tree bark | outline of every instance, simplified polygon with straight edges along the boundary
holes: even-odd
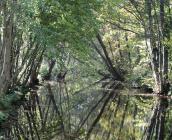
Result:
[[[50,80],[52,71],[55,65],[56,61],[52,59],[49,61],[49,66],[48,73],[42,78],[45,80]]]
[[[13,13],[12,11],[8,9],[7,4],[9,3],[5,2],[4,2],[2,6],[3,10],[3,27],[4,25],[3,34],[3,40],[2,45],[4,49],[3,50],[2,55],[3,53],[2,62],[2,69],[0,75],[0,92],[1,94],[7,92],[7,91],[10,86],[11,79],[11,75],[12,63],[11,65],[12,57],[12,53],[13,37]]]

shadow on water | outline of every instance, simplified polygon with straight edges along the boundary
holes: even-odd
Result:
[[[123,91],[115,90],[114,84],[110,87],[112,90],[102,90],[95,89],[85,90],[71,94],[69,94],[69,89],[65,83],[50,82],[41,87],[37,90],[32,90],[28,95],[27,100],[20,109],[13,120],[13,125],[10,127],[5,127],[4,139],[39,140],[47,139],[58,140],[83,140],[87,139],[94,140],[142,140],[155,140],[172,139],[172,133],[171,124],[172,120],[171,103],[170,97],[158,97],[154,95],[134,94],[134,91],[124,90]]]

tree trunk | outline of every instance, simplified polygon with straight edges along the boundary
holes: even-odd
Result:
[[[49,61],[49,66],[48,73],[42,78],[45,80],[50,80],[52,71],[55,65],[56,61],[52,59]]]
[[[13,12],[9,10],[7,6],[7,2],[4,2],[2,7],[3,9],[3,28],[4,26],[3,33],[3,38],[2,43],[3,51],[2,53],[3,57],[1,59],[2,65],[2,69],[0,75],[0,92],[1,94],[7,92],[8,88],[10,87],[11,77],[11,70],[12,66],[11,62],[12,58],[12,53],[13,37]]]

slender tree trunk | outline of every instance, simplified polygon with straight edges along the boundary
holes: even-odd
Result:
[[[12,53],[13,37],[13,13],[10,8],[9,10],[7,4],[7,2],[4,2],[2,6],[3,10],[3,27],[4,25],[3,34],[3,40],[2,44],[3,50],[3,54],[2,52],[3,57],[1,58],[2,60],[2,69],[0,75],[0,92],[1,94],[7,92],[8,89],[10,85],[11,79],[11,75],[12,63],[11,65],[12,57]]]
[[[148,27],[145,27],[146,36],[147,44],[149,52],[149,54],[151,58],[151,64],[153,72],[155,83],[155,88],[157,92],[160,92],[161,90],[161,86],[159,73],[158,69],[159,63],[158,63],[159,61],[157,57],[159,56],[157,56],[159,53],[158,48],[156,46],[154,33],[153,28],[153,24],[152,9],[152,0],[147,0],[145,1],[146,3],[146,9],[148,17]],[[148,32],[146,32],[147,29]]]
[[[49,66],[48,73],[43,77],[45,81],[46,80],[50,80],[52,71],[55,65],[56,61],[52,59],[49,61]]]
[[[33,86],[39,84],[38,75],[40,67],[42,62],[44,50],[43,50],[38,58],[35,58],[34,62],[33,60],[33,67],[31,68],[30,79],[30,84],[29,82],[30,86]]]
[[[106,47],[102,40],[101,36],[98,34],[97,36],[97,40],[98,40],[101,46],[104,53],[106,59],[108,63],[109,69],[109,70],[115,79],[122,81],[125,80],[123,78],[119,73],[115,67],[114,67],[112,62],[110,58],[106,49]]]

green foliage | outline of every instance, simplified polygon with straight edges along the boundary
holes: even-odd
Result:
[[[21,101],[24,96],[23,94],[17,91],[16,92],[10,93],[5,95],[0,98],[0,124],[6,121],[7,121],[8,117],[11,113],[11,116],[13,112],[16,112],[16,106],[19,105],[20,105]]]
[[[44,66],[46,65],[42,66],[39,72],[42,78],[43,77],[48,73],[48,70],[46,66]]]
[[[44,1],[39,2],[39,15],[40,23],[41,27],[40,27],[42,35],[42,36],[47,37],[46,38],[42,40],[46,40],[47,47],[52,46],[58,50],[60,50],[58,44],[61,42],[67,43],[67,45],[68,49],[72,50],[74,54],[78,56],[83,56],[85,55],[88,48],[88,43],[87,39],[93,37],[98,28],[98,22],[94,13],[99,9],[100,5],[100,3],[96,0],[88,2],[82,1],[57,1],[59,2],[52,0],[53,1],[48,1],[44,0]],[[82,55],[83,51],[85,54],[83,55]],[[51,50],[51,48],[47,50]]]
[[[5,121],[8,117],[6,114],[0,111],[0,124]]]

